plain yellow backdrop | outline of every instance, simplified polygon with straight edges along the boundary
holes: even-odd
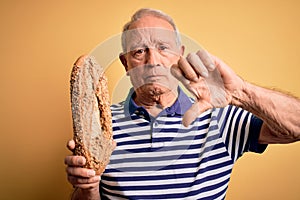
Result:
[[[230,0],[226,1],[218,0],[207,1],[199,0],[134,0],[84,1],[80,0],[58,1],[17,1],[1,0],[0,5],[0,23],[1,27],[0,50],[1,61],[0,82],[0,121],[1,129],[0,150],[1,154],[0,175],[0,198],[4,200],[21,199],[26,200],[44,199],[68,199],[72,188],[67,182],[65,172],[64,157],[69,154],[65,146],[68,139],[72,138],[72,129],[69,94],[69,83],[70,71],[73,63],[79,55],[90,52],[98,45],[120,32],[124,23],[128,21],[132,13],[142,7],[150,7],[163,10],[172,16],[183,34],[188,36],[225,61],[243,78],[258,85],[275,88],[300,96],[300,0],[254,0],[248,1]],[[244,155],[237,163],[234,168],[228,191],[227,200],[244,199],[300,199],[300,143],[284,145],[270,145],[265,153],[261,155],[250,153]],[[110,83],[110,91],[112,96],[118,93],[118,81],[124,77],[124,71],[116,58],[107,72]]]

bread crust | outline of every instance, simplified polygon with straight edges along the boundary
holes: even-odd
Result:
[[[103,173],[109,161],[112,151],[114,150],[115,144],[112,137],[112,117],[110,107],[110,102],[106,76],[104,75],[103,68],[98,64],[94,58],[86,55],[85,55],[78,58],[72,69],[70,84],[71,102],[73,125],[73,137],[75,144],[74,155],[83,156],[86,158],[86,163],[85,168],[94,169],[98,175]]]

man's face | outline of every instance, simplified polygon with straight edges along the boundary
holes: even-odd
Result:
[[[169,91],[176,91],[178,84],[177,79],[171,75],[170,68],[172,65],[177,63],[184,48],[178,46],[176,42],[176,36],[173,28],[166,20],[151,16],[146,16],[132,24],[126,34],[126,48],[127,52],[123,55],[123,63],[127,72],[136,91],[140,91],[145,94],[145,92],[151,95],[159,95]]]

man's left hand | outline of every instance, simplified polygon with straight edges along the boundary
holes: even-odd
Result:
[[[192,93],[195,97],[195,103],[191,107],[185,114],[183,118],[183,125],[187,126],[193,122],[200,114],[209,109],[216,107],[224,107],[231,103],[232,98],[232,94],[237,93],[243,90],[244,85],[244,81],[240,77],[236,75],[234,71],[220,59],[210,54],[206,50],[202,49],[196,53],[192,53],[188,54],[187,59],[181,56],[177,64],[173,65],[171,69],[172,74],[186,87],[188,91]]]

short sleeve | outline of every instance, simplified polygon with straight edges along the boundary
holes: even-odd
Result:
[[[217,117],[219,126],[223,140],[229,154],[232,158],[234,162],[246,152],[250,152],[261,153],[266,149],[267,145],[261,144],[258,143],[258,139],[263,122],[262,120],[258,118],[248,111],[238,107],[232,106],[228,106],[220,109],[217,111]]]
[[[251,118],[249,130],[249,134],[248,139],[246,146],[245,151],[248,151],[258,153],[263,153],[267,147],[267,144],[259,144],[259,142],[258,141],[260,132],[263,122],[261,119],[253,115],[252,114]]]

